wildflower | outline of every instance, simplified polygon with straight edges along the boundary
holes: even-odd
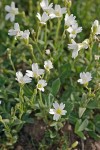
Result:
[[[41,79],[41,80],[38,81],[37,88],[38,89],[43,92],[44,92],[44,88],[47,84],[46,81]]]
[[[58,121],[61,116],[66,114],[66,112],[68,111],[64,110],[65,104],[61,103],[59,104],[57,102],[53,103],[53,105],[54,109],[50,109],[49,113],[55,115],[53,116],[53,120],[54,120]]]
[[[8,31],[8,35],[13,36],[15,36],[15,38],[22,35],[23,31],[20,31],[20,28],[18,23],[15,23],[14,25],[14,29],[11,29]]]
[[[18,13],[18,8],[15,8],[15,3],[13,2],[12,1],[11,6],[7,5],[6,4],[5,9],[8,13],[5,18],[7,21],[9,18],[12,23],[15,19],[15,15],[19,14]]]
[[[78,55],[79,50],[81,49],[81,45],[78,43],[77,43],[73,40],[72,39],[72,44],[68,44],[68,48],[71,50],[73,50],[72,53],[72,58],[74,58],[75,59]]]
[[[45,25],[46,23],[50,18],[46,12],[45,11],[42,15],[42,16],[38,13],[37,12],[37,16],[40,21],[40,23]]]
[[[16,80],[20,83],[22,84],[29,83],[33,80],[27,76],[28,75],[23,76],[22,72],[18,71],[17,73],[16,71],[16,78],[17,76]]]
[[[49,4],[48,0],[42,0],[42,3],[41,1],[40,5],[42,8],[44,12],[45,10],[48,14],[51,10],[52,12],[53,3]]]
[[[74,39],[78,33],[80,33],[82,31],[82,27],[78,27],[78,26],[77,22],[76,24],[72,25],[72,27],[70,27],[66,30],[71,34],[69,35],[71,39],[72,37]]]
[[[50,55],[50,49],[48,49],[44,52],[48,55]]]
[[[95,56],[95,60],[99,60],[100,56],[100,55],[95,55],[94,58]]]
[[[26,31],[22,32],[21,38],[24,39],[28,39],[30,34],[29,30],[24,30]]]
[[[33,63],[32,66],[32,71],[28,70],[26,70],[27,73],[26,74],[27,76],[36,78],[41,77],[39,76],[44,74],[44,69],[39,69],[38,64],[37,63]]]
[[[44,62],[44,68],[48,71],[53,68],[52,62],[49,60],[45,61]]]
[[[68,26],[72,26],[77,23],[75,19],[77,17],[73,16],[73,14],[70,15],[70,17],[67,13],[65,16],[65,26],[70,27]]]
[[[55,9],[53,10],[52,11],[49,16],[52,18],[57,18],[55,17],[59,18],[62,17],[63,14],[66,13],[66,8],[65,7],[61,8],[60,5],[55,5]]]
[[[100,34],[100,28],[99,21],[97,20],[95,20],[93,24],[91,29],[94,34],[96,35]]]
[[[88,84],[88,82],[92,80],[92,78],[91,73],[87,72],[86,73],[84,72],[82,73],[80,73],[80,79],[77,81],[81,84],[86,84],[84,85]]]

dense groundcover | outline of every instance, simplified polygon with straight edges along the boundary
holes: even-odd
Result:
[[[0,150],[100,150],[100,21],[100,0],[25,0],[1,0],[0,3]]]

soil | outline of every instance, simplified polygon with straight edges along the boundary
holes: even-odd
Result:
[[[47,128],[44,122],[40,120],[38,121],[36,121],[35,124],[29,124],[25,125],[23,129],[21,131],[19,135],[19,139],[15,146],[14,150],[38,150],[38,146],[39,142],[43,139],[45,132],[47,129]],[[78,141],[78,146],[74,149],[72,150],[100,150],[100,141],[95,141],[88,136],[87,135],[87,140],[83,141],[85,140],[80,140],[80,138],[74,134],[74,131],[72,125],[71,125],[67,123],[66,123],[63,128],[59,131],[62,137],[66,131],[68,135],[68,139],[70,143],[69,142],[69,146],[76,141]],[[59,150],[57,149],[58,145],[51,145],[53,146],[48,149],[49,150]],[[35,146],[32,141],[34,140],[35,142]],[[42,149],[40,150],[44,150],[46,149]],[[63,149],[58,149],[61,150]],[[65,150],[67,150],[66,148]]]

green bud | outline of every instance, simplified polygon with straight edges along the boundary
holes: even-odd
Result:
[[[78,141],[77,141],[72,144],[72,148],[74,148],[78,145]]]

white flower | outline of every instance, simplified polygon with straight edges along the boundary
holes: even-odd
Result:
[[[100,55],[96,55],[94,56],[95,60],[99,60],[100,56]]]
[[[47,84],[46,81],[41,79],[41,80],[38,81],[37,88],[38,89],[43,92],[44,92],[44,88]]]
[[[15,19],[15,15],[19,14],[18,13],[18,8],[15,8],[15,3],[13,2],[12,1],[11,6],[7,5],[6,4],[5,9],[8,13],[5,18],[7,21],[9,18],[12,23]]]
[[[21,38],[24,39],[28,39],[30,34],[29,30],[26,30],[22,33]]]
[[[62,9],[60,5],[55,5],[55,9],[53,10],[52,11],[49,16],[52,18],[56,18],[57,16],[57,18],[62,17],[63,14],[66,13],[66,8],[64,6]]]
[[[44,52],[48,55],[50,55],[50,49],[48,49]]]
[[[18,23],[15,23],[14,25],[14,29],[10,29],[8,32],[8,35],[17,37],[22,35],[23,31],[20,31],[20,28]]]
[[[96,35],[100,34],[100,28],[99,21],[97,20],[95,20],[93,24],[91,29],[94,34]]]
[[[53,116],[53,120],[54,120],[58,121],[61,116],[61,115],[65,115],[67,111],[65,109],[64,111],[65,104],[61,103],[59,104],[56,102],[54,103],[53,104],[54,109],[50,109],[49,113],[55,115]]]
[[[44,69],[39,69],[38,64],[37,63],[33,63],[32,66],[32,71],[28,70],[26,70],[27,73],[26,74],[27,76],[36,78],[41,77],[39,76],[44,74]]]
[[[42,16],[38,13],[37,12],[37,16],[40,21],[40,23],[45,25],[46,23],[50,18],[46,12],[45,11],[42,15]]]
[[[48,1],[49,0],[42,0],[42,3],[41,1],[40,5],[44,11],[46,11],[48,14],[51,10],[52,12],[53,3],[49,4]]]
[[[17,76],[16,80],[20,83],[22,84],[29,83],[33,80],[27,76],[28,75],[23,76],[22,72],[18,71],[17,73],[16,71],[16,78]]]
[[[71,39],[72,37],[74,39],[76,36],[78,32],[79,34],[82,30],[82,27],[78,27],[78,26],[77,22],[76,24],[72,25],[72,27],[70,27],[66,30],[71,34],[69,35]]]
[[[72,42],[72,44],[68,44],[68,48],[71,50],[73,50],[72,53],[72,58],[74,58],[75,59],[78,55],[78,53],[81,48],[81,47],[80,43],[76,43],[73,39]]]
[[[52,62],[49,60],[45,61],[44,62],[44,68],[48,71],[53,68]]]
[[[75,19],[77,17],[73,16],[73,14],[70,15],[70,17],[67,13],[65,16],[65,26],[69,26],[68,27],[73,25],[77,23]]]
[[[87,72],[86,73],[84,72],[82,73],[80,73],[80,79],[77,81],[81,84],[88,84],[88,82],[92,80],[92,78],[91,73]]]

